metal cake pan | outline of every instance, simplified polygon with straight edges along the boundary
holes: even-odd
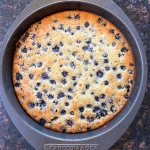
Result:
[[[112,146],[120,137],[126,130],[130,124],[133,120],[139,108],[144,96],[147,80],[147,62],[145,52],[140,38],[136,30],[129,19],[124,13],[113,1],[109,0],[44,0],[40,1],[38,0],[34,0],[20,15],[15,21],[9,30],[4,40],[0,53],[0,87],[1,97],[5,107],[10,117],[17,128],[20,132],[34,148],[38,150],[45,149],[53,149],[74,150],[83,148],[85,149],[102,150],[106,150]],[[12,65],[13,57],[15,50],[15,43],[19,38],[28,28],[31,24],[41,19],[46,16],[58,12],[65,10],[79,10],[88,11],[100,15],[108,20],[118,27],[124,35],[128,41],[133,51],[134,57],[135,58],[136,72],[135,86],[130,98],[128,102],[121,112],[112,120],[104,127],[85,133],[69,134],[63,133],[59,133],[45,128],[41,126],[29,117],[24,111],[20,105],[17,99],[13,88],[12,77]]]

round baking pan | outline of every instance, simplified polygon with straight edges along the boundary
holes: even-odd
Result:
[[[92,147],[98,150],[106,150],[112,146],[120,137],[125,131],[133,120],[139,108],[143,98],[145,91],[147,80],[147,63],[145,54],[143,46],[139,36],[136,30],[129,19],[124,13],[113,1],[109,0],[71,0],[45,0],[39,1],[34,0],[20,15],[15,21],[12,26],[9,30],[3,42],[0,54],[0,89],[2,100],[7,111],[10,117],[17,128],[20,132],[34,148],[38,150],[45,149],[50,149],[59,148],[66,149],[70,146],[70,150],[72,145],[76,150],[79,146],[86,147]],[[133,51],[135,61],[136,69],[135,87],[128,102],[121,112],[112,120],[105,126],[95,130],[89,132],[83,133],[72,134],[60,133],[47,129],[41,126],[29,117],[24,111],[20,105],[16,97],[13,86],[12,79],[12,65],[13,57],[15,50],[15,44],[22,34],[28,29],[30,25],[46,16],[58,12],[65,10],[81,10],[91,12],[101,16],[105,18],[111,22],[123,33],[130,45]]]

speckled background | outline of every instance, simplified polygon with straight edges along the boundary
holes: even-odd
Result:
[[[111,150],[150,150],[150,106],[149,102],[150,98],[150,74],[148,77],[147,87],[144,99],[142,104],[134,120],[128,129],[124,134],[110,149]],[[147,55],[148,63],[148,67],[150,64],[150,0],[114,0],[123,10],[128,16],[131,20],[138,32],[142,40]],[[31,145],[29,145],[27,141],[21,135],[13,124],[6,111],[2,103],[1,98],[0,101],[0,150],[34,150]],[[21,12],[32,0],[0,0],[0,48],[3,40],[9,28],[12,24],[15,19]]]

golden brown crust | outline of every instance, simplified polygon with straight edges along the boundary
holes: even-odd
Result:
[[[36,121],[42,125],[55,131],[71,133],[85,132],[89,130],[92,130],[104,125],[120,112],[128,100],[133,88],[135,76],[135,68],[133,55],[130,47],[124,36],[122,34],[116,27],[102,17],[87,12],[77,11],[65,11],[47,17],[39,22],[32,25],[20,39],[16,45],[16,50],[13,63],[13,81],[16,94],[20,103],[26,112]]]

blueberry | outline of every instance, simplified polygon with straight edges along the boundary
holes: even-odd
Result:
[[[96,77],[102,78],[104,74],[101,70],[98,70],[96,74],[98,76]]]
[[[52,84],[56,84],[56,81],[54,80],[50,80],[51,85]]]
[[[40,86],[42,84],[39,82],[37,82],[36,86]]]
[[[76,52],[74,52],[71,54],[75,57],[76,56]]]
[[[105,22],[104,21],[103,26],[107,26],[107,23]]]
[[[73,18],[72,17],[70,14],[66,17],[69,19]]]
[[[128,70],[129,74],[132,74],[134,72],[132,70]]]
[[[88,122],[94,122],[94,117],[87,117]]]
[[[73,99],[73,97],[69,95],[68,94],[68,99],[71,100]]]
[[[54,97],[54,95],[50,94],[48,95],[48,99],[53,99]]]
[[[121,52],[127,52],[129,50],[125,47],[122,47],[121,50]]]
[[[16,83],[15,86],[16,87],[18,88],[22,85],[20,83]]]
[[[113,99],[111,98],[109,98],[108,102],[111,103],[113,103]]]
[[[80,14],[75,14],[74,17],[76,19],[80,19]]]
[[[41,99],[42,97],[42,93],[40,92],[38,92],[36,96],[37,96],[37,98]]]
[[[86,89],[89,89],[90,88],[90,84],[87,84],[86,87]]]
[[[96,66],[98,66],[98,61],[95,61],[94,64]]]
[[[86,118],[82,115],[80,116],[81,120],[85,119]]]
[[[64,127],[62,130],[62,133],[66,133],[66,129]]]
[[[116,111],[116,108],[113,104],[110,109],[113,113]]]
[[[67,71],[63,71],[62,74],[64,77],[68,76],[68,72]]]
[[[34,75],[33,74],[29,74],[29,78],[32,79],[34,78]]]
[[[32,34],[32,37],[30,38],[34,39],[36,36],[36,34]]]
[[[21,52],[26,53],[27,53],[27,48],[25,46],[21,51]]]
[[[120,86],[117,87],[119,90],[123,88]]]
[[[62,115],[65,115],[66,113],[66,111],[64,109],[60,111],[61,116]]]
[[[97,96],[95,96],[95,100],[98,101],[99,101],[99,97]]]
[[[116,43],[114,42],[113,41],[112,46],[116,46]]]
[[[111,68],[115,71],[118,69],[115,67]]]
[[[94,113],[100,111],[100,107],[96,106],[93,108],[93,111]]]
[[[109,54],[105,53],[102,55],[104,58],[108,56],[108,55]]]
[[[72,111],[69,113],[72,115],[74,115],[74,112]]]
[[[104,63],[109,63],[109,60],[108,59],[104,59]]]
[[[22,40],[22,42],[25,42],[26,38],[27,37],[23,37]]]
[[[43,90],[44,94],[45,93],[49,92],[47,90]]]
[[[18,48],[20,48],[22,44],[19,42],[18,42],[16,46]]]
[[[105,94],[101,94],[99,97],[102,99],[104,99],[106,95]]]
[[[100,119],[101,117],[99,113],[96,113],[96,119]]]
[[[48,41],[47,46],[51,46],[51,42],[49,42]]]
[[[40,48],[41,46],[41,44],[39,43],[37,43],[37,47]]]
[[[73,89],[71,87],[70,89],[69,87],[68,92],[73,93]]]
[[[29,35],[29,33],[27,31],[25,34],[26,39]]]
[[[60,48],[56,45],[56,46],[52,48],[52,51],[55,52],[59,52]]]
[[[104,21],[103,20],[102,18],[98,18],[98,21],[99,23]]]
[[[66,84],[67,83],[66,79],[64,79],[60,82],[62,82],[62,84]]]
[[[114,29],[110,29],[110,33],[113,33],[114,35],[115,31]]]
[[[63,92],[59,92],[58,97],[57,95],[57,99],[63,98],[65,95]]]
[[[70,66],[72,69],[75,69],[76,66],[73,61],[72,63],[71,61]]]
[[[89,27],[89,25],[90,25],[88,21],[87,22],[86,21],[84,25],[86,28]]]
[[[28,106],[30,108],[34,108],[35,107],[35,103],[34,102],[30,102]]]
[[[73,121],[69,119],[67,120],[66,121],[67,125],[72,127],[74,123],[73,122]]]
[[[77,26],[76,29],[79,30],[80,30],[80,26]]]
[[[48,33],[46,33],[46,36],[49,37],[51,35]]]
[[[82,48],[84,51],[88,50],[89,46],[83,46],[83,48]]]
[[[55,118],[51,119],[51,121],[55,121],[59,118],[57,117],[53,117]]]
[[[46,121],[46,120],[42,118],[39,120],[39,124],[43,126],[45,125]]]
[[[76,77],[74,76],[73,75],[72,80],[76,80]]]
[[[77,84],[77,82],[75,82],[74,85],[75,87]]]
[[[46,106],[46,102],[43,100],[41,100],[39,104],[40,104],[40,107],[41,109],[45,107]]]
[[[42,66],[42,62],[38,62],[37,65],[37,67],[41,67]]]
[[[64,29],[63,24],[60,24],[58,28],[58,29],[63,30]]]
[[[111,70],[110,69],[110,67],[106,66],[105,69],[107,71]]]
[[[81,44],[81,40],[80,40],[75,41],[79,44],[80,42]]]
[[[80,107],[79,110],[81,113],[84,111],[84,107]]]
[[[65,106],[69,106],[69,103],[67,102],[66,101]]]
[[[106,106],[106,103],[102,103],[101,106],[104,108],[106,108],[107,104]]]
[[[109,85],[109,82],[108,81],[104,81],[104,85]]]
[[[122,78],[122,75],[121,74],[117,74],[117,78],[120,79]]]
[[[130,98],[129,97],[128,94],[125,94],[124,97],[126,99]]]
[[[49,79],[49,77],[47,73],[43,73],[42,75],[42,79],[47,80],[45,79]]]
[[[126,67],[123,65],[121,65],[120,68],[122,70],[126,70]]]
[[[100,112],[100,114],[103,118],[104,117],[107,115],[107,111],[104,109],[103,108]]]
[[[52,27],[52,30],[56,30],[56,28],[54,27]]]
[[[104,41],[102,40],[99,41],[101,42],[99,43],[104,44]]]
[[[64,46],[64,45],[61,41],[60,44],[61,47]]]
[[[121,37],[119,34],[119,33],[115,35],[115,37],[118,41]]]
[[[23,78],[23,77],[18,71],[16,74],[16,80],[22,80]]]
[[[87,65],[88,65],[88,60],[84,60],[84,64]]]
[[[91,104],[87,104],[87,108],[91,108],[93,106]]]
[[[61,52],[58,54],[61,56],[63,56],[63,53]]]

